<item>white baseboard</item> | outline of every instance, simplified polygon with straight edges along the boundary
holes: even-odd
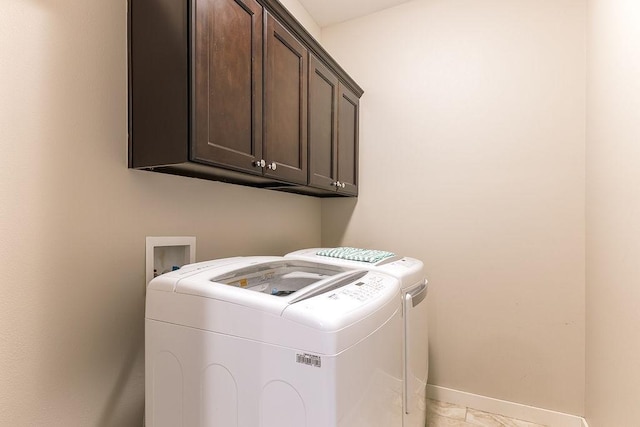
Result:
[[[490,413],[503,415],[507,417],[523,420],[552,427],[588,427],[587,423],[582,417],[525,405],[464,392],[428,384],[427,387],[427,396],[432,399],[471,408]]]

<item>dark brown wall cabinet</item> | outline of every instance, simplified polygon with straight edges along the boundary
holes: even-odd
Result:
[[[262,175],[262,169],[255,166],[263,154],[262,128],[263,78],[263,45],[262,41],[263,23],[262,6],[254,0],[198,1],[195,10],[194,70],[194,85],[193,134],[191,161],[225,167],[248,173]],[[139,0],[131,0],[134,5]]]
[[[357,195],[358,133],[358,103],[363,91],[284,8],[280,3],[273,0],[129,0],[129,167],[321,196]]]
[[[310,149],[309,160],[310,169],[309,180],[309,185],[316,188],[336,192],[341,195],[357,195],[358,163],[358,135],[359,97],[341,83],[336,75],[311,54],[310,59],[309,86],[309,145]]]

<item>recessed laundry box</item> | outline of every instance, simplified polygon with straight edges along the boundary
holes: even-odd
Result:
[[[151,280],[147,292],[145,328],[146,332],[146,422],[149,427],[205,426],[244,427],[387,427],[403,425],[403,323],[400,280],[384,272],[282,257],[239,257],[193,264]]]

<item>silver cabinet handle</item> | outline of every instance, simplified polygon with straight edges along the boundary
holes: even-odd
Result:
[[[274,172],[277,168],[277,164],[274,162],[273,162],[267,166],[270,170],[274,170]]]
[[[256,167],[264,167],[266,163],[265,162],[263,159],[261,160],[260,160],[253,162],[253,165]]]
[[[341,183],[340,184],[341,188],[345,188],[346,186],[347,185],[343,182]]]
[[[334,182],[331,184],[336,187],[336,188],[341,187],[341,183],[338,181]]]

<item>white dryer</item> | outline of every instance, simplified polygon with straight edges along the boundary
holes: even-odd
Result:
[[[402,422],[402,393],[401,310],[397,302],[400,297],[400,283],[395,277],[380,272],[279,257],[248,257],[219,260],[190,265],[152,280],[147,288],[145,331],[145,356],[146,422],[148,427],[192,427],[199,426],[250,427],[382,427],[399,426]]]
[[[428,283],[425,277],[423,262],[414,258],[398,256],[390,252],[344,247],[338,248],[313,248],[299,250],[285,255],[286,258],[303,260],[354,269],[361,269],[382,272],[399,279],[401,287],[401,296],[400,303],[403,313],[403,339],[401,344],[403,357],[403,427],[424,427],[426,418],[426,386],[428,378],[429,359],[428,354],[428,323],[426,298],[428,291]]]

